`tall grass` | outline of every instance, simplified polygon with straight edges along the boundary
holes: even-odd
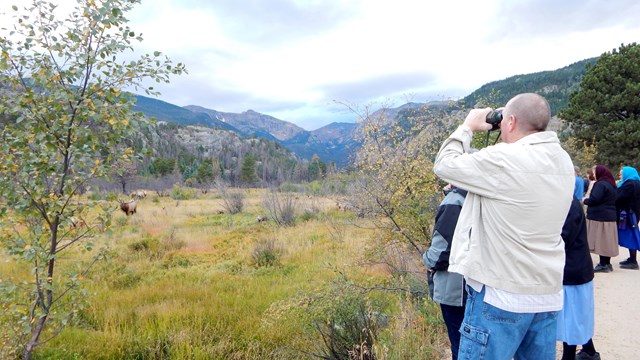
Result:
[[[333,209],[335,202],[328,198],[312,200],[320,215],[288,227],[280,227],[272,223],[256,223],[256,215],[263,213],[264,191],[246,190],[244,211],[237,214],[218,214],[224,200],[218,194],[210,193],[195,199],[177,201],[169,198],[140,201],[137,214],[128,217],[116,212],[113,227],[95,238],[96,248],[108,247],[109,260],[97,264],[85,283],[89,294],[84,308],[66,329],[36,351],[35,359],[288,359],[309,358],[320,349],[322,337],[314,320],[322,317],[322,312],[316,313],[317,317],[295,316],[295,309],[281,304],[295,304],[296,299],[312,299],[332,293],[331,285],[337,277],[346,277],[359,286],[350,288],[358,298],[368,303],[367,297],[374,296],[384,305],[373,312],[383,314],[388,323],[376,330],[375,344],[369,344],[379,359],[437,359],[446,337],[437,307],[393,293],[374,293],[360,291],[370,285],[389,281],[389,275],[383,272],[373,272],[361,266],[372,234],[365,226],[341,226],[339,237],[327,231],[346,216]],[[0,255],[0,278],[28,276],[28,269],[11,265],[5,255]],[[256,266],[258,253],[275,255],[277,260]],[[329,295],[326,309],[340,309]],[[76,253],[77,261],[87,261],[91,254]],[[273,316],[274,311],[282,311],[281,316]]]

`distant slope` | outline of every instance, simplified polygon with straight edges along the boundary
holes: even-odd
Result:
[[[551,71],[546,71],[522,75],[517,75],[501,80],[488,83],[484,85],[464,98],[462,101],[467,108],[473,108],[478,101],[483,98],[488,98],[493,90],[498,92],[496,99],[497,103],[504,104],[512,97],[520,93],[531,92],[537,93],[543,95],[549,102],[551,108],[552,114],[556,114],[560,110],[567,106],[569,95],[578,89],[581,80],[585,72],[585,66],[589,64],[594,64],[599,58],[596,57],[580,61],[559,69]]]
[[[204,113],[196,113],[175,105],[159,100],[139,95],[136,95],[136,103],[133,110],[142,112],[148,117],[153,117],[160,121],[171,122],[180,125],[202,125],[234,132],[239,133],[239,130],[228,124],[218,120]]]

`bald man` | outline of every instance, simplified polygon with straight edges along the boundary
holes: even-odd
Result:
[[[434,173],[444,181],[469,191],[455,230],[448,271],[463,274],[467,283],[467,301],[464,320],[460,329],[461,337],[458,359],[555,359],[556,318],[563,305],[562,279],[565,260],[561,231],[573,198],[574,182],[574,168],[570,157],[561,147],[556,132],[545,131],[551,117],[548,102],[540,95],[528,93],[514,96],[502,110],[503,118],[500,125],[502,143],[467,154],[474,132],[491,130],[492,125],[485,121],[490,108],[471,110],[464,122],[443,144],[435,160]]]

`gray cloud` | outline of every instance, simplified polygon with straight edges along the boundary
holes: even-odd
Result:
[[[601,28],[616,26],[628,27],[635,26],[640,15],[640,3],[635,0],[611,0],[607,1],[593,0],[569,0],[565,1],[549,0],[522,0],[518,1],[504,0],[494,18],[486,19],[488,26],[495,26],[495,30],[490,37],[498,38],[511,37],[522,38],[541,37],[575,31],[589,31]]]

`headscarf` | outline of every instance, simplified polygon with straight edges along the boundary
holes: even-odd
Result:
[[[615,187],[616,187],[616,183],[610,170],[606,166],[602,165],[597,165],[595,169],[595,173],[596,181],[600,181],[602,180],[608,182],[614,186]]]
[[[618,184],[618,188],[620,188],[626,181],[631,180],[635,180],[640,181],[640,177],[637,170],[633,167],[628,166],[624,166],[621,172],[622,174],[620,183]]]

